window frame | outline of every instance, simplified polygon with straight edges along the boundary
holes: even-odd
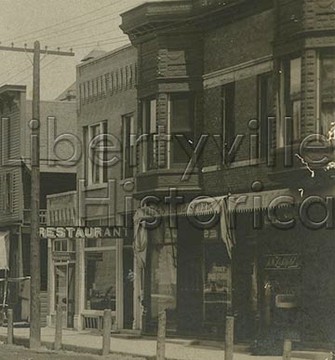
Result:
[[[107,138],[103,135],[107,135],[107,121],[105,120],[84,127],[83,130],[85,146],[86,153],[85,158],[85,177],[87,181],[87,185],[107,184],[107,174],[108,168],[106,163],[107,155],[107,146],[106,142]],[[92,154],[93,151],[101,152],[101,145],[97,145],[102,141],[103,143],[102,149],[103,155],[103,164],[94,164],[95,154]],[[102,135],[104,138],[98,142],[92,150],[92,142],[95,140],[94,139]],[[98,132],[95,134],[93,133],[94,129],[98,129]],[[96,175],[98,180],[94,180]],[[101,162],[101,155],[99,158]]]
[[[134,113],[128,113],[130,114],[123,115],[121,120],[122,122],[121,128],[122,138],[122,156],[121,177],[123,180],[135,177],[134,176],[134,158],[136,149],[135,128],[135,122]],[[130,124],[126,124],[127,121]],[[126,158],[126,152],[128,156]],[[127,133],[129,128],[129,133]],[[127,149],[127,144],[129,146]]]

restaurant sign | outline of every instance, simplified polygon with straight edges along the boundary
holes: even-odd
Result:
[[[119,226],[91,227],[59,226],[55,227],[49,226],[44,227],[40,227],[39,232],[40,238],[44,238],[55,239],[59,238],[66,239],[66,238],[73,239],[86,238],[86,239],[109,238],[117,239],[125,237],[125,229]]]
[[[301,267],[301,260],[300,255],[296,254],[275,254],[273,255],[267,255],[265,258],[265,269],[268,270],[289,270],[300,269]]]

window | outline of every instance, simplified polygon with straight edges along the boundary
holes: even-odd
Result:
[[[327,135],[330,130],[332,126],[331,124],[335,121],[335,55],[331,54],[323,53],[320,60],[320,111],[320,134]]]
[[[278,145],[283,147],[286,143],[290,143],[300,139],[301,114],[301,57],[296,58],[290,59],[283,61],[282,72],[282,90],[284,97],[282,107],[284,111],[279,120],[280,124],[278,135]],[[286,141],[283,140],[285,136]]]
[[[105,75],[105,79],[104,77],[105,83],[105,93],[107,94],[110,90],[110,74],[108,73],[106,74]]]
[[[84,129],[85,147],[87,150],[86,162],[87,160],[86,172],[88,184],[96,184],[103,183],[107,182],[107,137],[104,135],[107,135],[107,122],[104,121],[100,123],[86,127]]]
[[[130,73],[130,80],[129,78],[130,87],[134,86],[133,85],[134,80],[133,73],[133,65],[130,65],[129,69]]]
[[[132,114],[130,115],[123,116],[122,121],[122,178],[124,179],[128,178],[133,177],[133,160],[135,156],[135,148],[134,125],[134,117]]]
[[[125,88],[128,89],[129,85],[129,73],[128,66],[126,66],[125,69]]]
[[[274,105],[273,82],[273,73],[266,73],[268,74],[263,74],[258,77],[258,112],[260,145],[259,148],[259,154],[257,154],[261,159],[265,159],[268,153],[269,145],[272,141],[271,135],[272,133],[269,128],[270,120],[269,122],[269,117],[273,116]]]
[[[2,176],[2,208],[5,213],[11,213],[13,209],[13,177],[12,173],[7,173],[3,175]]]
[[[119,79],[119,74],[117,70],[115,73],[115,90],[116,92],[119,91],[120,86]]]
[[[123,90],[125,84],[124,83],[124,79],[125,81],[124,76],[124,71],[122,67],[120,70],[120,90]]]
[[[154,147],[154,136],[157,132],[156,125],[156,99],[150,99],[148,100],[144,100],[142,109],[143,113],[142,133],[145,137],[145,141],[142,141],[143,156],[142,157],[143,161],[142,166],[143,171],[154,168],[157,164],[157,154]]]
[[[224,145],[225,149],[224,154],[225,157],[224,162],[229,163],[234,161],[234,158],[229,158],[229,151],[234,143],[235,137],[235,83],[230,83],[222,86],[222,126]]]
[[[92,246],[87,246],[85,249],[85,280],[86,304],[85,308],[91,310],[101,310],[108,309],[115,310],[116,294],[116,250],[115,243],[110,239],[100,239]]]
[[[168,163],[171,167],[172,164],[184,164],[188,162],[191,155],[187,151],[194,142],[193,126],[194,120],[194,100],[192,94],[186,93],[171,94],[169,103],[170,107],[169,132],[171,136],[170,151],[169,150],[170,156]]]
[[[112,71],[110,75],[111,75],[110,89],[112,94],[114,93],[115,89],[115,73],[113,72]]]

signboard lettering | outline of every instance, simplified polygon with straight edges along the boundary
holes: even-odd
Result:
[[[301,268],[301,264],[300,257],[298,254],[278,254],[276,255],[270,255],[266,256],[265,269],[270,270],[280,270],[299,269]]]
[[[49,226],[45,227],[40,227],[39,232],[40,238],[47,238],[51,239],[62,238],[84,238],[88,239],[105,238],[123,238],[125,235],[124,228],[118,226],[110,227],[74,227],[68,226],[64,227],[60,226],[56,227]]]

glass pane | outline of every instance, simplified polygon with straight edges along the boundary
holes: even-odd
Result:
[[[335,116],[335,56],[323,56],[321,63],[321,116],[320,133],[326,135],[327,135],[331,127],[331,123],[334,122]]]
[[[106,250],[102,251],[85,252],[85,261],[86,305],[86,309],[99,310],[110,309],[115,311],[116,285],[116,260],[115,251],[111,250]]]
[[[300,94],[301,90],[301,57],[293,59],[290,62],[290,93],[291,95]]]
[[[190,95],[175,95],[171,96],[171,133],[183,134],[185,132],[192,132],[192,126],[193,118]]]

